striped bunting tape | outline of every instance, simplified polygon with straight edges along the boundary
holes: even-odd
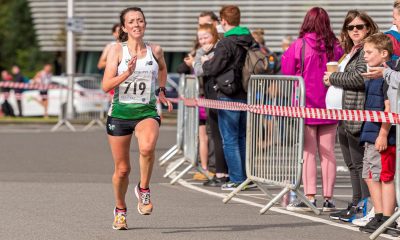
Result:
[[[247,111],[258,114],[277,116],[301,118],[336,120],[362,121],[375,122],[380,122],[396,124],[400,123],[400,119],[399,114],[388,112],[364,110],[347,110],[325,109],[315,108],[297,107],[283,106],[261,105],[250,105],[243,103],[223,101],[206,99],[191,99],[180,97],[182,98],[168,99],[172,102],[176,103],[180,100],[182,100],[186,106],[190,106],[192,107],[196,106],[216,109],[238,111]]]

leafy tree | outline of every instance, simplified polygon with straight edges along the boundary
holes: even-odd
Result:
[[[29,7],[27,0],[0,0],[0,69],[10,69],[12,65],[16,64],[20,67],[23,74],[32,78],[36,71],[40,70],[45,62],[51,62],[54,57],[54,53],[45,52],[41,52],[37,41]]]

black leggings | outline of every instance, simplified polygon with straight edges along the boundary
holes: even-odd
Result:
[[[209,109],[208,116],[208,120],[210,127],[212,136],[214,143],[215,161],[216,173],[223,173],[227,174],[228,173],[228,169],[224,155],[222,144],[222,140],[219,129],[218,124],[218,110],[216,109]]]
[[[360,146],[359,137],[345,131],[345,130],[342,124],[340,124],[338,129],[338,133],[340,145],[344,160],[350,172],[351,181],[353,193],[353,198],[352,200],[353,204],[357,204],[360,200],[370,196],[368,188],[362,176],[364,150],[363,146]]]

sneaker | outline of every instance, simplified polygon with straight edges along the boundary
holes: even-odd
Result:
[[[378,219],[375,217],[373,217],[370,222],[369,222],[364,226],[363,226],[358,229],[362,232],[368,233],[372,233],[380,227],[384,222],[379,219]]]
[[[153,209],[153,206],[150,200],[150,189],[149,189],[145,191],[141,191],[138,184],[135,188],[135,194],[138,200],[137,211],[142,215],[150,215]]]
[[[258,186],[252,181],[250,181],[243,189],[243,190],[247,190],[257,188]]]
[[[115,209],[114,207],[114,221],[112,225],[112,228],[115,230],[127,230],[128,228],[126,221],[127,212],[125,211],[117,211],[116,207]]]
[[[193,180],[201,181],[205,181],[211,179],[209,178],[213,178],[215,174],[209,171],[205,171],[204,173],[200,172],[196,172],[193,176]]]
[[[357,226],[362,227],[366,225],[367,223],[371,221],[375,214],[374,212],[374,208],[372,208],[369,213],[365,216],[361,218],[355,219],[352,221],[352,225],[353,224]]]
[[[322,211],[325,212],[331,212],[336,210],[336,208],[332,200],[325,200],[325,203],[324,201]]]
[[[400,229],[397,229],[397,223],[396,221],[394,222],[386,228],[386,229],[385,233],[390,235],[394,237],[396,237],[400,236]]]
[[[216,187],[220,187],[227,182],[228,178],[226,177],[218,178],[214,176],[211,180],[208,180],[202,184],[205,186]]]
[[[343,214],[339,216],[340,221],[351,222],[359,216],[362,212],[363,208],[361,207],[352,205],[350,209]]]
[[[331,213],[329,216],[331,219],[338,220],[341,218],[339,217],[345,214],[350,210],[353,205],[352,203],[349,203],[347,208],[337,212]]]
[[[225,183],[221,186],[221,190],[226,191],[232,191],[240,185],[242,183],[225,182],[227,183]]]
[[[299,212],[308,212],[312,211],[310,207],[305,204],[304,202],[297,200],[289,204],[286,208],[288,211]],[[311,202],[315,207],[316,205],[316,200],[315,200]]]

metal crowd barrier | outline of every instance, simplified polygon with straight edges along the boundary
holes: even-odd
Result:
[[[159,158],[160,166],[162,166],[176,155],[182,153],[183,151],[184,119],[184,108],[185,108],[184,104],[182,100],[180,100],[177,105],[178,105],[177,114],[177,127],[176,144],[172,147],[164,154]],[[185,83],[185,75],[182,74],[180,78],[178,90],[178,95],[180,99],[183,99],[184,95]]]
[[[173,184],[177,181],[192,168],[196,167],[198,163],[197,159],[198,153],[198,135],[199,117],[198,106],[187,106],[183,105],[183,100],[179,100],[182,102],[183,115],[184,117],[183,122],[183,139],[186,139],[183,143],[183,157],[178,160],[175,166],[174,166],[165,173],[164,177],[167,177],[177,170],[180,167],[186,163],[190,164],[176,176],[172,179],[170,183]],[[197,99],[199,92],[199,85],[198,80],[195,76],[191,75],[186,75],[182,80],[184,80],[184,89],[183,94],[185,98],[192,99]]]
[[[371,234],[369,238],[371,239],[375,239],[387,229],[389,225],[390,225],[397,220],[400,216],[400,207],[399,209],[400,203],[400,154],[400,126],[398,123],[396,126],[396,161],[395,182],[396,195],[397,205],[397,211],[386,221],[373,233]],[[400,87],[397,92],[397,101],[396,112],[399,113],[400,109]]]
[[[312,204],[308,200],[299,190],[302,177],[304,131],[304,119],[266,115],[250,112],[248,112],[247,119],[246,150],[246,169],[247,179],[238,187],[224,198],[223,202],[226,203],[247,185],[252,181],[266,194],[268,198],[272,198],[266,206],[260,210],[260,214],[264,213],[290,191],[296,192],[298,197],[308,205],[317,215],[321,212]],[[302,77],[267,75],[257,75],[251,77],[249,84],[248,99],[248,105],[263,105],[282,106],[303,107],[305,102],[304,83]],[[274,197],[271,196],[261,183],[282,187],[282,191]]]
[[[111,98],[109,94],[104,93],[101,88],[101,83],[102,79],[100,75],[74,75],[73,104],[73,114],[72,118],[67,116],[67,96],[69,89],[65,88],[67,86],[59,86],[64,88],[60,90],[59,100],[60,106],[59,122],[51,130],[55,131],[64,124],[73,131],[75,131],[75,129],[70,122],[83,123],[87,124],[83,129],[84,132],[96,124],[104,128],[105,114],[109,107]]]

